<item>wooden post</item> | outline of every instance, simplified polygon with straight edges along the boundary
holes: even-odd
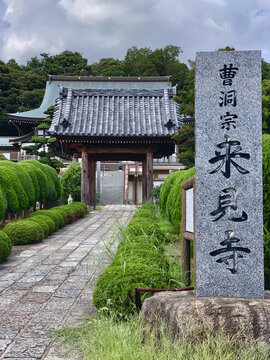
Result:
[[[142,202],[145,203],[147,202],[147,171],[146,160],[145,158],[142,162]]]
[[[153,201],[152,189],[153,191],[153,152],[150,146],[149,148],[146,155],[146,174],[147,178],[146,185],[147,191],[146,200],[149,204],[150,203]]]
[[[90,196],[89,198],[90,192],[90,172],[88,155],[84,149],[82,152],[82,160],[81,179],[81,201],[87,205],[90,205]]]
[[[95,209],[96,201],[96,161],[92,159],[90,159],[88,160],[89,166],[89,206],[94,209]]]

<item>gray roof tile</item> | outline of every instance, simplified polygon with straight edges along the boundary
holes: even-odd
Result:
[[[170,137],[175,134],[182,124],[178,109],[178,104],[172,99],[176,94],[176,88],[162,89],[82,89],[60,88],[60,97],[56,99],[56,105],[53,120],[48,133],[58,136],[117,137]],[[168,126],[168,123],[175,125],[172,127]]]

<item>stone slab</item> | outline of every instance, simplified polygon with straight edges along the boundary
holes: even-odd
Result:
[[[261,143],[262,139],[261,118],[261,56],[260,51],[215,52],[197,52],[196,64],[195,106],[196,140],[196,274],[197,296],[247,297],[264,298],[263,237],[262,194],[262,158]]]

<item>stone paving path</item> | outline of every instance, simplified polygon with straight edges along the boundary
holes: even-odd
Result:
[[[78,325],[82,317],[90,315],[95,311],[92,304],[92,293],[99,273],[103,271],[110,261],[106,249],[107,244],[116,249],[117,241],[113,243],[112,239],[117,239],[117,224],[127,225],[136,209],[136,206],[114,205],[107,205],[96,211],[91,212],[89,216],[74,223],[55,233],[41,243],[37,244],[18,247],[14,247],[13,253],[7,261],[0,265],[0,359],[19,360],[33,360],[40,359],[53,360],[68,359],[59,355],[59,347],[51,341],[50,330],[61,327]]]

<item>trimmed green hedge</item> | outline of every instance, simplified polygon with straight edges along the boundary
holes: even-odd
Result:
[[[133,262],[124,262],[120,264],[116,262],[112,262],[98,279],[93,296],[93,304],[98,308],[108,308],[116,311],[122,315],[129,313],[136,312],[134,299],[135,293],[135,288],[166,288],[168,285],[168,273],[155,265],[148,265],[141,261],[136,262],[132,261]],[[151,295],[148,294],[144,294],[143,300]]]
[[[7,170],[2,167],[0,167],[0,182],[4,195],[6,199],[6,205],[7,203],[6,211],[12,214],[16,214],[20,211],[20,207],[17,195],[12,182],[10,181],[12,178],[12,172],[9,170]]]
[[[3,190],[0,184],[0,220],[4,217],[7,207],[7,200]],[[1,185],[1,181],[0,183]]]
[[[168,196],[172,186],[175,180],[179,173],[179,171],[175,171],[166,178],[163,183],[161,188],[159,200],[159,204],[160,210],[162,214],[166,214],[166,205]]]
[[[39,210],[29,215],[32,217],[36,216],[43,215],[50,217],[53,220],[54,224],[54,231],[55,231],[59,230],[60,226],[60,222],[61,224],[63,222],[62,217],[61,215],[57,214],[57,213],[50,210]]]
[[[168,219],[174,226],[177,233],[181,234],[182,222],[182,191],[181,184],[188,179],[194,175],[195,175],[195,168],[193,168],[186,170],[176,172],[177,174],[175,177],[169,193],[167,198],[166,207],[166,215]]]
[[[29,221],[32,221],[40,225],[42,228],[44,232],[44,238],[45,238],[52,234],[54,231],[55,226],[53,220],[47,216],[45,215],[38,215],[36,216],[31,216],[27,217],[28,222]]]
[[[0,262],[1,262],[5,259],[11,254],[12,248],[12,244],[11,240],[7,234],[2,231],[0,231]]]
[[[93,296],[93,302],[96,307],[102,310],[115,311],[124,316],[135,311],[135,288],[167,288],[169,283],[169,266],[166,258],[163,253],[166,237],[160,230],[157,224],[156,216],[156,207],[144,206],[138,210],[123,235],[123,239],[118,246],[115,257],[112,262],[98,279]],[[142,300],[152,295],[146,292],[142,296]],[[149,213],[152,215],[149,220]],[[147,219],[143,216],[147,214]]]
[[[18,165],[26,171],[31,178],[35,195],[35,202],[38,201],[40,201],[40,191],[39,180],[37,172],[39,171],[36,167],[30,164],[24,163],[23,161],[18,163]]]
[[[35,191],[32,180],[30,176],[26,170],[18,164],[10,161],[0,161],[0,166],[4,166],[4,167],[8,168],[17,175],[20,182],[25,192],[28,199],[27,208],[29,208],[33,206],[35,202]]]
[[[3,232],[4,232],[8,235],[11,240],[13,245],[22,245],[42,241],[44,238],[44,232],[41,226],[36,223],[32,221],[26,220],[18,220],[20,221],[15,221],[8,224],[3,228]]]
[[[265,279],[265,288],[270,290],[270,135],[266,133],[263,137],[262,145],[263,145],[262,149],[263,161],[263,206],[264,228],[264,257]]]

